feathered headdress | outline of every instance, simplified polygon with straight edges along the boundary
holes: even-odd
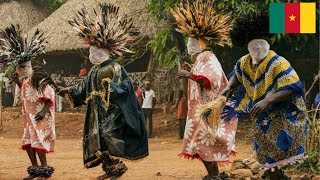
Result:
[[[255,11],[248,13],[243,16],[239,17],[234,21],[233,28],[230,33],[230,35],[233,45],[240,46],[247,45],[251,40],[256,39],[263,39],[267,40],[269,39],[271,34],[269,32],[269,19],[268,12],[260,10],[255,10]]]
[[[192,3],[188,1],[181,3],[176,7],[170,10],[176,20],[178,27],[176,30],[181,33],[186,34],[190,37],[194,38],[211,43],[214,43],[219,45],[223,45],[227,43],[229,34],[229,31],[231,27],[230,18],[230,14],[222,14],[222,12],[218,12],[214,10],[213,6],[214,4],[214,0],[198,0]]]
[[[94,9],[94,13],[96,16],[96,21],[91,20],[85,7],[84,7],[79,11],[77,12],[77,16],[71,21],[69,23],[73,28],[79,37],[80,36],[83,40],[85,44],[87,44],[98,47],[103,48],[109,51],[111,55],[121,55],[125,52],[132,52],[125,47],[128,43],[133,41],[139,34],[136,27],[135,29],[132,19],[125,16],[121,17],[118,13],[120,8],[109,4],[105,3],[103,4],[99,4],[99,10]]]
[[[27,36],[23,37],[22,34],[21,30],[19,25],[10,25],[10,26],[0,31],[0,56],[2,60],[2,63],[15,65],[31,60],[35,57],[41,54],[45,53],[45,44],[47,43],[43,37],[43,33],[42,33],[37,29],[33,35],[29,40]]]

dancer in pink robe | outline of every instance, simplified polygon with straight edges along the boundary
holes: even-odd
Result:
[[[47,153],[54,152],[55,132],[54,118],[55,106],[54,102],[55,93],[53,89],[50,85],[47,85],[42,92],[38,92],[31,84],[31,77],[26,79],[22,80],[21,84],[22,106],[23,117],[25,126],[24,127],[24,133],[22,139],[22,149],[26,149],[27,147],[31,147],[37,151],[41,151]],[[41,121],[37,121],[35,117],[36,117],[37,113],[42,111],[47,103],[48,105],[48,109],[44,117]]]
[[[52,87],[56,87],[55,83],[52,80],[42,68],[32,67],[31,61],[37,56],[44,53],[45,45],[45,41],[42,33],[38,30],[29,38],[21,33],[22,32],[19,25],[11,25],[3,30],[0,30],[1,35],[0,40],[2,43],[0,46],[0,57],[4,57],[3,61],[6,66],[16,67],[16,74],[11,77],[14,82],[19,85],[21,92],[22,114],[22,118],[24,122],[24,131],[22,139],[22,144],[21,148],[26,151],[32,165],[27,168],[28,176],[23,179],[25,180],[36,179],[38,180],[50,178],[54,171],[53,167],[47,165],[46,153],[53,152],[54,150],[55,135],[54,116],[54,97],[55,93]],[[36,156],[38,155],[41,164],[39,164]]]
[[[218,175],[218,165],[222,165],[229,162],[229,155],[235,153],[235,137],[237,125],[237,118],[225,119],[221,118],[217,129],[212,129],[210,125],[201,118],[201,105],[209,103],[219,97],[220,97],[222,92],[228,83],[228,81],[222,68],[220,63],[214,53],[208,50],[202,49],[198,40],[189,37],[188,46],[188,52],[192,57],[195,60],[190,72],[182,69],[179,74],[179,78],[189,78],[188,89],[188,115],[185,129],[182,153],[179,156],[195,159],[193,158],[201,159],[204,163],[210,175],[204,178],[208,179]],[[226,176],[224,175],[220,174],[220,176]]]

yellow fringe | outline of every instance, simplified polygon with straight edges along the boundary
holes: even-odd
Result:
[[[86,104],[96,96],[100,96],[102,101],[105,105],[107,107],[109,107],[110,103],[110,94],[112,91],[110,86],[110,82],[111,82],[113,81],[109,78],[103,78],[101,82],[101,86],[103,87],[103,91],[92,91],[88,97],[86,98],[85,102]],[[108,84],[108,88],[106,89],[107,88],[103,85],[107,82]],[[107,97],[107,101],[106,99]]]
[[[94,154],[98,157],[92,161],[85,164],[84,167],[84,168],[88,169],[87,168],[91,166],[91,164],[92,164],[99,160],[101,157],[103,153],[99,150]]]
[[[220,118],[220,116],[226,104],[226,97],[224,96],[222,96],[218,98],[209,103],[205,104],[200,106],[201,112],[201,119],[207,122],[211,127],[213,131],[215,131],[217,130]]]

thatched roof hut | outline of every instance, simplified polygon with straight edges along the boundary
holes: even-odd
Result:
[[[11,24],[20,24],[22,30],[26,33],[33,27],[37,25],[51,14],[51,11],[47,9],[38,7],[39,6],[35,6],[31,0],[24,0],[16,1],[12,0],[7,2],[0,3],[0,15],[1,19],[0,24],[0,29],[2,29],[10,25]]]
[[[94,18],[93,8],[98,7],[98,4],[105,2],[112,3],[120,7],[120,13],[124,13],[134,17],[135,24],[140,30],[143,35],[150,36],[154,36],[157,28],[156,25],[152,21],[152,17],[146,12],[146,6],[149,0],[129,0],[125,1],[121,0],[69,0],[58,9],[54,12],[45,20],[31,30],[32,32],[38,28],[43,31],[48,35],[47,39],[49,43],[46,49],[47,52],[58,51],[76,50],[77,49],[86,48],[78,37],[74,32],[68,22],[70,20],[75,16],[76,12],[84,6],[88,9],[90,15]]]
[[[64,64],[64,68],[69,72],[74,73],[75,70],[71,70],[70,68],[79,69],[81,64],[87,56],[87,50],[88,46],[84,45],[72,29],[68,22],[70,20],[75,16],[76,12],[84,6],[88,9],[90,17],[94,17],[93,8],[98,7],[98,4],[106,2],[111,3],[120,7],[120,14],[124,13],[130,16],[132,16],[135,21],[135,25],[140,29],[142,36],[151,37],[155,35],[157,28],[156,24],[148,13],[146,7],[148,0],[125,0],[127,1],[119,0],[69,0],[54,12],[45,20],[31,30],[30,33],[34,32],[38,28],[46,33],[48,44],[46,48],[46,54],[45,58],[48,63],[60,64]]]

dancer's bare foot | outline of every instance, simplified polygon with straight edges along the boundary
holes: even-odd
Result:
[[[32,180],[45,180],[51,178],[49,177],[37,177]]]
[[[212,176],[209,175],[207,175],[203,177],[202,180],[220,180],[222,179],[218,176],[210,175]]]
[[[22,180],[31,180],[37,177],[37,173],[36,175],[37,169],[38,167],[36,163],[34,163],[34,166],[29,166],[27,169],[27,173],[28,171],[29,176],[26,177]]]
[[[279,169],[275,169],[273,172],[270,170],[265,171],[261,178],[263,179],[278,180],[290,180],[291,178],[286,175],[285,174],[283,170]]]
[[[109,180],[114,180],[118,178],[119,177],[120,177],[126,172],[128,168],[126,166],[123,162],[118,160],[119,161],[114,161],[119,163],[115,165],[113,165],[106,167],[103,168],[106,173],[102,175],[97,177],[96,179],[99,180],[103,180],[109,178],[111,179]]]
[[[212,162],[202,161],[205,166],[208,173],[208,177],[215,177],[215,176],[219,177],[219,171],[218,166],[216,162]]]
[[[230,180],[230,178],[228,174],[224,172],[220,173],[219,172],[219,177],[223,180]]]
[[[30,175],[22,179],[25,180],[31,180],[37,177],[33,175]]]
[[[110,178],[110,176],[106,173],[102,175],[97,177],[96,179],[99,180],[104,180],[108,178]]]

